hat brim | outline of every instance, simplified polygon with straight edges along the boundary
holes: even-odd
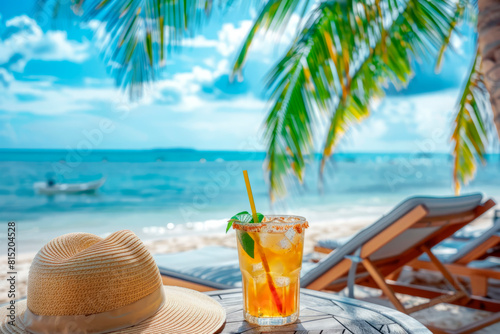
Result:
[[[169,286],[164,286],[165,297],[165,301],[163,305],[154,315],[134,326],[108,333],[133,334],[139,333],[158,334],[186,334],[190,333],[195,334],[210,334],[214,333],[221,328],[225,321],[226,316],[225,311],[220,304],[211,298],[199,292],[179,287]],[[23,315],[27,308],[27,302],[24,300],[16,303],[16,317],[15,326],[11,326],[7,317],[9,313],[6,306],[0,309],[0,332],[8,334],[31,334],[24,329],[22,321]]]

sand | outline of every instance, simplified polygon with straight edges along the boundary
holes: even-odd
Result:
[[[144,242],[153,254],[163,253],[180,252],[212,245],[219,245],[231,247],[236,247],[236,241],[234,235],[228,235],[221,233],[214,233],[205,235],[188,235],[169,238],[162,240],[150,240]],[[455,329],[463,325],[488,316],[489,313],[446,304],[442,304],[432,308],[414,313],[415,318],[425,324],[431,324],[438,327],[449,329]],[[306,232],[305,253],[311,253],[317,240],[327,238],[337,238],[351,235],[374,221],[370,219],[354,221],[338,221],[334,224],[312,224]],[[35,253],[26,253],[17,255],[17,299],[26,296],[27,290],[27,282],[29,267]],[[406,269],[400,278],[406,282],[431,284],[436,285],[442,284],[441,276],[431,273],[420,273],[416,274]],[[355,294],[357,298],[386,306],[392,307],[388,300],[380,297],[380,291],[375,289],[356,287]],[[407,306],[418,304],[426,300],[408,296],[401,296],[403,303]],[[8,285],[3,283],[0,287],[0,303],[7,302]],[[500,333],[500,323],[477,332],[478,333]],[[475,223],[476,227],[489,224],[492,218],[487,218]],[[0,276],[0,282],[6,282],[7,276],[4,271]],[[340,292],[341,295],[346,295],[346,290]],[[500,287],[493,288],[500,291]]]

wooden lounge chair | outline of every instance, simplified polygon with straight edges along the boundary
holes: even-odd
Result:
[[[465,196],[445,198],[419,197],[411,198],[403,202],[387,215],[357,234],[348,242],[315,264],[305,263],[301,277],[301,286],[310,289],[339,291],[348,287],[352,297],[354,283],[381,289],[397,310],[409,314],[442,303],[447,303],[494,312],[495,314],[486,319],[467,326],[452,333],[469,333],[500,321],[500,302],[470,295],[465,290],[431,251],[434,246],[481,215],[496,204],[491,199],[482,204],[482,194],[473,194]],[[166,284],[176,284],[193,288],[200,287],[207,290],[238,286],[237,280],[238,263],[234,249],[231,260],[229,252],[225,261],[221,262],[212,254],[208,254],[201,262],[201,267],[191,266],[185,256],[180,270],[170,263],[175,259],[172,255],[157,256],[157,262]],[[397,272],[405,265],[421,256],[424,252],[454,289],[447,291],[402,284],[391,280],[391,275]],[[399,300],[395,293],[408,294],[430,299],[429,302],[407,309]],[[445,331],[430,327],[436,333],[444,333]],[[224,278],[227,274],[231,279]]]
[[[467,226],[456,232],[450,238],[446,239],[434,248],[433,251],[443,263],[443,260],[450,262],[450,258],[458,259],[466,255],[470,255],[470,260],[462,263],[467,263],[473,260],[477,260],[491,256],[496,256],[500,257],[500,210],[495,210],[493,218],[493,226],[486,228],[474,228]],[[327,254],[347,243],[353,236],[349,236],[331,239],[323,239],[318,241],[314,248],[315,252]]]
[[[450,238],[443,241],[431,249],[433,254],[443,263],[450,272],[456,275],[468,277],[470,281],[471,291],[473,295],[480,296],[487,296],[488,288],[488,279],[495,279],[500,280],[500,261],[499,257],[500,239],[500,211],[496,209],[493,219],[493,225],[489,228],[478,230],[468,230],[464,229],[460,230]],[[333,249],[346,243],[351,237],[334,240],[324,240],[315,247],[315,251],[326,253],[330,253]],[[425,269],[426,270],[437,270],[426,254],[424,254],[417,259],[407,264],[415,270]],[[395,274],[392,278],[396,278]]]
[[[488,295],[488,279],[495,279],[500,280],[500,210],[496,210],[493,219],[493,225],[489,228],[478,230],[460,230],[448,239],[444,240],[433,248],[432,251],[437,258],[441,261],[452,274],[469,278],[472,295],[484,297]],[[324,240],[314,247],[314,250],[321,253],[330,253],[335,249],[349,241],[350,237],[333,240]],[[426,254],[424,254],[417,259],[407,264],[415,270],[425,269],[426,270],[437,270]],[[393,274],[392,279],[398,276]]]
[[[433,252],[451,273],[460,276],[469,278],[472,294],[478,296],[487,296],[488,292],[488,280],[493,279],[500,280],[500,258],[498,257],[500,244],[500,211],[496,210],[493,225],[488,229],[484,230],[480,235],[467,242],[451,240],[440,244],[433,248]],[[408,265],[415,270],[425,269],[426,270],[436,270],[427,256],[422,256],[412,261]]]

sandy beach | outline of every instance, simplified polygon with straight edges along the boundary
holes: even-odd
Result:
[[[230,247],[236,247],[236,241],[233,235],[227,235],[223,233],[213,233],[205,235],[190,235],[173,237],[162,240],[146,240],[145,243],[153,254],[164,253],[180,252],[212,245],[220,245]],[[412,315],[422,323],[450,329],[454,329],[471,322],[486,317],[489,313],[446,304],[442,304],[429,309],[418,312]],[[312,224],[306,233],[305,253],[311,253],[317,240],[327,238],[337,238],[351,235],[372,222],[371,220],[360,220],[358,221],[339,221],[334,224]],[[29,267],[35,253],[18,254],[17,261],[18,278],[17,289],[19,298],[26,296]],[[431,273],[414,273],[405,270],[401,276],[401,280],[418,284],[430,284],[439,286],[442,280],[438,275]],[[388,300],[380,297],[380,291],[375,289],[357,287],[354,292],[357,298],[386,306],[392,307]],[[426,300],[408,296],[401,296],[405,306],[416,305]],[[7,286],[3,283],[0,289],[0,304],[7,301]],[[478,331],[478,333],[500,333],[500,324]],[[492,217],[486,217],[472,224],[478,227],[489,224]],[[1,281],[5,282],[6,276],[3,272],[0,276]],[[340,292],[341,295],[346,295],[346,290]],[[500,288],[493,286],[495,290]]]

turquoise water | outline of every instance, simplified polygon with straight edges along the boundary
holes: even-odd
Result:
[[[144,238],[157,238],[178,233],[194,233],[220,229],[225,220],[235,213],[249,208],[242,171],[248,169],[258,210],[265,213],[290,213],[307,216],[311,224],[344,218],[376,217],[408,196],[417,195],[453,195],[452,182],[452,158],[445,154],[337,154],[329,166],[322,188],[318,178],[318,164],[316,160],[310,164],[304,185],[292,185],[289,196],[284,200],[271,206],[263,169],[264,153],[246,152],[227,152],[183,150],[111,151],[94,151],[84,157],[71,151],[19,150],[2,150],[0,154],[0,188],[1,220],[18,222],[20,239],[25,250],[37,249],[52,237],[69,232],[84,231],[103,235],[127,227]],[[106,183],[94,194],[48,196],[37,194],[32,187],[34,182],[44,181],[50,173],[60,182],[84,182],[106,177]],[[488,156],[488,164],[479,168],[477,178],[463,189],[463,193],[475,191],[483,192],[488,196],[500,199],[500,159],[498,155]]]

